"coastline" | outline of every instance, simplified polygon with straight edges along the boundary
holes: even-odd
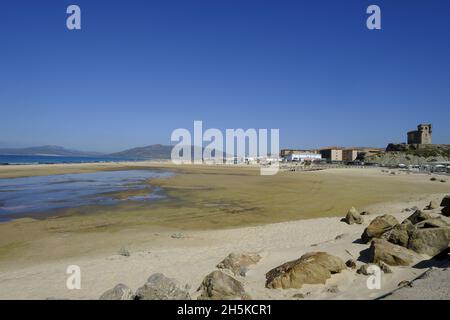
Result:
[[[366,277],[347,271],[333,277],[323,286],[306,286],[300,290],[274,290],[264,288],[265,273],[270,269],[310,251],[325,251],[344,259],[355,258],[368,246],[356,242],[367,225],[375,216],[389,213],[401,220],[410,214],[401,210],[415,206],[422,208],[432,200],[440,200],[448,191],[448,183],[432,182],[428,175],[386,174],[379,169],[331,169],[313,172],[282,172],[275,178],[262,178],[257,167],[246,167],[194,165],[181,167],[162,162],[118,163],[59,165],[36,165],[13,167],[11,171],[0,169],[0,177],[9,177],[132,169],[154,169],[169,170],[182,173],[168,179],[153,179],[150,183],[162,187],[173,200],[147,206],[119,206],[112,208],[86,208],[84,214],[75,208],[66,215],[39,220],[26,218],[0,224],[0,288],[0,299],[95,299],[118,283],[124,283],[134,290],[143,284],[150,274],[160,272],[190,286],[190,295],[195,298],[198,294],[196,290],[205,275],[214,270],[216,265],[231,252],[258,252],[263,258],[242,280],[253,299],[292,299],[294,294],[301,293],[308,299],[374,299],[397,288],[399,282],[412,279],[425,270],[408,267],[393,267],[394,273],[386,276],[382,291],[368,291],[365,285]],[[82,290],[67,290],[65,286],[67,265],[77,264],[84,270]],[[372,212],[362,225],[348,225],[340,221],[352,205],[359,210]],[[131,252],[129,257],[118,255],[122,247]],[[326,289],[336,284],[340,292],[331,293]],[[255,207],[255,203],[261,204],[256,210],[247,210]],[[229,199],[235,199],[236,203],[228,204]]]

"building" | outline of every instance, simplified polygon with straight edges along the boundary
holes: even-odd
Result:
[[[357,149],[346,149],[342,150],[342,161],[346,163],[352,162],[356,160],[360,151]]]
[[[407,133],[407,143],[410,144],[432,144],[432,125],[430,124],[419,124],[416,131],[411,131]]]
[[[294,154],[298,154],[313,153],[317,154],[319,152],[315,151],[308,150],[290,149],[284,149],[280,150],[280,156],[281,158],[285,158],[289,155]]]
[[[288,154],[287,156],[283,157],[284,161],[291,162],[302,162],[309,161],[311,162],[316,161],[320,161],[322,158],[321,154],[317,153],[305,152],[301,152],[303,153],[296,153]]]
[[[329,162],[342,162],[343,160],[343,148],[333,147],[329,147],[331,148],[320,149],[320,152],[321,156]]]

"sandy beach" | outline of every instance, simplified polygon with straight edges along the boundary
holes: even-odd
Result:
[[[357,241],[370,221],[378,215],[391,214],[401,221],[412,213],[402,210],[416,206],[421,209],[432,200],[438,201],[449,192],[448,183],[433,182],[428,175],[398,173],[393,175],[378,169],[332,169],[315,172],[283,172],[272,178],[258,176],[258,168],[202,166],[175,167],[168,163],[120,163],[0,167],[0,178],[113,170],[156,168],[179,173],[168,179],[158,179],[149,183],[160,186],[172,200],[150,205],[116,206],[109,208],[87,208],[88,212],[72,210],[60,216],[39,220],[24,218],[0,224],[0,299],[98,299],[102,293],[120,283],[124,283],[134,290],[143,285],[150,274],[161,272],[189,287],[189,293],[194,299],[199,295],[197,289],[205,276],[231,252],[256,252],[263,258],[250,268],[245,277],[239,278],[253,299],[292,299],[295,294],[302,293],[305,299],[374,299],[394,290],[400,282],[413,279],[425,272],[426,268],[392,267],[393,274],[383,274],[381,290],[369,290],[366,285],[367,277],[349,269],[333,276],[323,285],[306,285],[300,289],[269,289],[264,287],[266,271],[311,251],[324,251],[346,260],[357,259],[368,246]],[[66,268],[70,265],[81,266],[82,281],[81,290],[67,290],[66,285]],[[352,205],[359,210],[371,212],[361,225],[348,225],[340,221]],[[128,249],[130,256],[118,255],[121,248]]]

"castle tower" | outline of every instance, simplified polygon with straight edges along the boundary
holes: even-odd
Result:
[[[412,131],[408,132],[407,137],[408,144],[432,144],[432,125],[430,124],[421,124],[417,126],[417,131]]]

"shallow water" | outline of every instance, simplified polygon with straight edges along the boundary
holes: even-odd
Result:
[[[39,212],[46,212],[57,209],[77,207],[85,205],[110,205],[122,201],[149,201],[163,197],[157,187],[147,193],[136,195],[120,200],[115,198],[109,193],[133,190],[146,190],[150,185],[144,182],[151,178],[160,178],[169,177],[173,173],[153,170],[125,170],[123,171],[106,171],[91,173],[68,174],[4,179],[0,179],[0,221],[5,221],[24,216],[32,212],[34,217]]]

